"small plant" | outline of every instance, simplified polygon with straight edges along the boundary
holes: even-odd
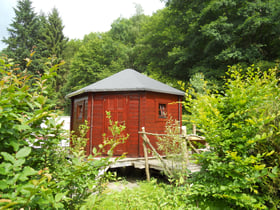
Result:
[[[166,135],[162,136],[157,136],[158,140],[157,142],[158,146],[158,149],[163,152],[164,155],[166,155],[166,160],[170,163],[167,165],[172,166],[171,172],[172,174],[165,172],[169,177],[170,181],[175,182],[175,183],[180,185],[184,183],[187,178],[188,175],[187,166],[189,159],[188,155],[188,151],[186,141],[181,135],[181,131],[179,122],[170,118],[169,118],[166,123],[165,130]]]
[[[106,152],[108,156],[112,157],[114,149],[120,144],[125,143],[125,141],[129,138],[129,134],[124,135],[124,132],[126,128],[125,124],[119,124],[119,122],[117,121],[113,121],[111,118],[111,113],[108,111],[106,111],[106,118],[108,119],[109,123],[108,129],[111,133],[112,135],[111,137],[107,137],[105,132],[103,135],[103,144],[101,145],[99,145],[99,153],[100,151],[103,155]],[[95,153],[98,151],[95,147],[94,151]]]
[[[88,140],[86,137],[89,129],[87,125],[87,121],[83,124],[79,126],[79,135],[72,134],[71,139],[72,148],[70,149],[71,153],[68,160],[60,167],[54,171],[54,179],[59,180],[58,185],[61,191],[67,193],[68,200],[64,201],[64,206],[67,208],[75,208],[84,206],[87,200],[90,195],[97,195],[102,192],[104,185],[103,183],[110,179],[114,179],[114,174],[108,173],[100,173],[113,162],[111,158],[113,155],[113,151],[116,146],[125,141],[128,137],[128,135],[124,136],[120,134],[125,130],[125,126],[112,121],[110,112],[106,112],[109,123],[109,129],[112,134],[111,138],[106,137],[106,135],[103,135],[104,140],[103,144],[99,145],[99,148],[94,148],[93,153],[88,156],[85,155],[85,147]],[[103,153],[105,148],[108,149],[107,156],[100,158]]]
[[[85,149],[88,139],[86,136],[89,130],[88,122],[86,121],[85,120],[84,124],[79,125],[78,134],[75,133],[75,131],[72,131],[71,136],[71,145],[70,149],[71,153],[74,153],[75,155],[80,154],[80,155],[84,155]]]

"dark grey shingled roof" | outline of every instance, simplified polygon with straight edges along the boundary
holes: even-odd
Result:
[[[92,92],[107,92],[128,91],[149,91],[162,93],[166,93],[176,95],[184,96],[185,94],[184,92],[176,89],[165,84],[148,77],[134,70],[130,69],[126,69],[111,76],[92,84],[74,92],[70,93],[65,97],[69,98],[83,93]]]

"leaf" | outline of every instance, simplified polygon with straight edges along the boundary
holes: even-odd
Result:
[[[31,129],[29,128],[31,127],[25,124],[21,124],[19,125],[15,125],[14,128],[20,131]]]
[[[277,177],[275,174],[271,173],[269,173],[268,176],[272,179]]]
[[[274,168],[273,166],[272,172],[273,174],[277,174],[278,173],[278,169],[276,165]]]
[[[65,193],[59,193],[57,194],[56,194],[55,198],[55,202],[58,202],[62,200],[62,199],[65,195]]]
[[[270,155],[274,154],[275,151],[273,149],[272,151],[266,154],[266,156],[272,156]]]
[[[20,177],[18,178],[22,181],[28,180],[27,176],[28,177],[29,176],[36,175],[38,172],[32,168],[28,166],[26,168],[25,166],[23,171],[24,172],[22,172]]]
[[[7,181],[1,180],[0,180],[0,189],[3,190],[8,188],[8,186],[6,182]]]
[[[11,140],[10,145],[13,147],[14,151],[18,151],[20,144],[16,141],[12,141]]]
[[[93,154],[95,155],[97,152],[97,150],[95,146],[92,151]]]
[[[6,152],[1,152],[2,157],[3,155],[4,160],[9,161],[14,164],[15,162],[15,158],[13,156]]]
[[[17,159],[27,157],[31,152],[31,148],[29,147],[25,147],[21,149],[16,153],[16,157]]]
[[[38,95],[37,101],[41,104],[45,104],[45,103],[47,99],[47,98],[41,95],[39,97]]]
[[[23,165],[25,163],[25,159],[19,159],[15,161],[14,166],[14,167],[18,167]]]
[[[264,164],[260,164],[262,165],[254,165],[254,169],[256,170],[260,170],[264,169],[266,165]]]
[[[33,51],[30,55],[31,58],[35,53],[37,51]]]
[[[27,67],[31,64],[32,60],[28,58],[27,58],[24,60],[28,63],[26,65]]]
[[[235,117],[235,113],[231,113],[228,117],[228,119],[234,118]]]
[[[44,175],[48,180],[49,183],[52,178],[52,175],[48,173],[44,174]]]

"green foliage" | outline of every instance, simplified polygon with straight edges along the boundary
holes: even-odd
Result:
[[[79,135],[73,134],[71,136],[71,142],[73,146],[71,149],[71,155],[68,154],[68,158],[64,157],[62,161],[55,167],[53,174],[54,179],[59,181],[54,187],[60,187],[58,192],[66,194],[68,199],[64,202],[64,208],[71,209],[83,206],[90,195],[97,195],[102,192],[104,181],[114,178],[113,174],[102,172],[110,164],[118,159],[112,160],[114,148],[121,143],[123,143],[129,136],[120,136],[121,132],[126,128],[124,126],[112,121],[110,112],[107,112],[107,117],[109,121],[109,126],[108,128],[111,132],[112,137],[109,138],[104,135],[104,139],[103,144],[100,144],[98,148],[93,148],[93,153],[88,156],[85,155],[85,147],[88,140],[86,137],[89,128],[86,121],[84,125],[80,125],[79,131]],[[106,158],[99,158],[104,153],[104,148],[108,149]]]
[[[61,64],[59,63],[64,63],[64,53],[68,39],[64,36],[63,31],[64,27],[61,18],[57,9],[53,8],[50,14],[46,17],[43,15],[41,15],[41,23],[42,27],[40,37],[38,41],[42,47],[44,51],[44,56],[47,58],[51,58],[52,65]],[[56,101],[56,107],[63,108],[65,100],[61,90],[63,85],[66,83],[66,67],[60,65],[57,69],[56,74],[52,80],[52,86],[51,92],[49,89],[49,95],[52,100]]]
[[[156,180],[152,180],[151,182],[140,182],[138,187],[131,189],[125,189],[120,192],[105,190],[103,194],[97,198],[91,198],[95,201],[94,205],[88,203],[88,208],[93,209],[133,209],[137,210],[144,209],[192,209],[192,205],[186,204],[186,202],[178,197],[176,189],[162,183],[158,184]]]
[[[200,0],[187,2],[179,0],[168,0],[167,4],[169,11],[170,25],[176,25],[177,28],[175,32],[178,38],[174,40],[175,44],[174,48],[169,50],[169,55],[172,55],[174,66],[172,72],[178,67],[185,76],[189,76],[196,72],[199,68],[205,75],[207,79],[211,77],[218,78],[226,72],[225,66],[240,63],[245,63],[249,65],[261,60],[275,62],[279,57],[279,51],[276,50],[279,42],[279,19],[276,17],[279,16],[279,1],[275,0],[252,1],[234,0],[212,0],[204,1]],[[160,30],[162,32],[167,29]]]
[[[178,185],[182,185],[185,181],[187,179],[188,173],[187,168],[186,170],[186,165],[189,160],[188,161],[187,147],[185,138],[182,138],[181,133],[180,125],[179,122],[171,118],[167,120],[165,128],[165,136],[157,136],[158,141],[157,142],[158,148],[166,157],[168,164],[173,167],[170,170],[171,174],[169,174],[166,170],[165,173],[168,177],[170,182],[172,182]]]
[[[56,65],[62,63],[63,57],[63,52],[66,46],[67,40],[63,33],[63,28],[62,21],[56,9],[53,9],[47,18],[44,14],[38,15],[35,13],[30,0],[19,0],[18,3],[17,8],[14,9],[15,13],[15,18],[10,26],[7,30],[9,31],[9,36],[2,41],[7,44],[7,48],[3,50],[4,53],[17,64],[18,64],[23,72],[28,66],[27,71],[30,75],[40,78],[48,68],[43,63],[49,62],[51,57],[51,64]],[[61,66],[56,68],[56,73],[48,83],[52,82],[52,86],[49,86],[49,99],[54,100],[58,107],[63,106],[64,98],[61,93],[61,89],[66,80],[65,75],[66,69]],[[32,63],[29,62],[30,53],[32,53]],[[30,85],[36,81],[30,80]]]
[[[128,58],[126,54],[127,50],[126,46],[120,42],[114,41],[113,42],[112,38],[105,33],[101,34],[95,33],[91,33],[85,37],[83,42],[79,49],[76,53],[71,63],[70,70],[68,77],[67,89],[69,93],[70,92],[79,89],[95,82],[109,76],[110,75],[124,69],[128,60]]]
[[[199,93],[195,94],[195,99],[188,97],[188,104],[190,109],[192,122],[196,124],[204,133],[211,150],[200,154],[197,158],[202,166],[202,171],[195,176],[191,181],[193,184],[188,194],[189,198],[195,199],[199,202],[218,201],[226,206],[233,208],[256,209],[279,208],[279,154],[280,150],[279,145],[279,115],[279,89],[277,75],[277,69],[270,69],[264,72],[253,66],[244,70],[236,66],[229,68],[225,82],[224,91],[220,93],[212,93],[208,91],[202,94]]]
[[[101,183],[106,179],[112,176],[105,173],[101,173],[111,162],[113,148],[125,140],[128,136],[120,136],[120,133],[126,128],[110,120],[110,126],[109,130],[113,131],[112,138],[106,138],[105,144],[110,152],[106,158],[95,158],[102,153],[93,150],[93,155],[85,157],[84,147],[87,141],[86,135],[88,131],[88,126],[82,125],[78,136],[72,135],[72,141],[76,144],[69,153],[68,148],[63,148],[59,146],[60,140],[68,138],[60,127],[63,125],[56,123],[57,114],[51,110],[52,105],[48,103],[48,88],[49,82],[55,74],[56,65],[39,78],[35,78],[26,75],[26,71],[22,73],[19,72],[19,68],[10,63],[5,59],[1,57],[0,64],[0,71],[2,79],[0,85],[0,139],[1,143],[0,150],[0,175],[1,179],[0,184],[0,205],[2,209],[10,208],[53,209],[61,208],[70,209],[79,208],[92,193],[98,193],[102,188]],[[30,87],[31,81],[37,81]],[[110,114],[108,113],[108,119],[110,119]]]
[[[64,27],[62,21],[62,20],[57,9],[53,8],[51,12],[48,16],[46,21],[44,25],[44,29],[41,40],[39,40],[45,47],[48,51],[48,56],[54,56],[58,58],[59,59],[61,59],[65,48],[66,47],[67,39],[64,35],[63,32]],[[59,60],[58,63],[60,62]]]
[[[0,89],[0,111],[1,109],[0,121],[1,161],[0,168],[1,185],[2,204],[7,208],[10,206],[17,207],[28,206],[32,208],[55,205],[55,201],[51,201],[53,195],[48,186],[51,176],[46,169],[40,172],[39,170],[52,164],[52,154],[60,141],[63,137],[61,129],[61,125],[56,125],[54,119],[57,115],[49,111],[52,105],[47,102],[47,80],[55,74],[55,67],[52,68],[39,78],[28,76],[27,71],[21,72],[19,67],[10,63],[6,58],[1,58],[0,61],[1,84]],[[41,127],[44,123],[48,127]],[[42,148],[36,149],[33,148],[39,146]],[[35,82],[30,87],[31,81]]]
[[[146,21],[142,27],[141,33],[138,39],[134,50],[137,55],[135,59],[135,64],[136,68],[142,71],[147,72],[151,74],[155,73],[161,75],[165,75],[168,77],[176,77],[173,70],[174,63],[172,58],[169,58],[169,53],[175,45],[175,40],[181,38],[180,35],[178,37],[177,29],[176,25],[171,24],[170,19],[170,11],[166,8],[156,13]]]
[[[108,152],[107,150],[107,155],[112,156],[113,156],[113,152],[117,145],[118,146],[120,144],[125,143],[125,141],[129,138],[129,134],[126,134],[125,136],[124,132],[126,128],[125,124],[119,124],[119,122],[117,121],[113,121],[111,118],[111,113],[108,111],[106,111],[106,116],[109,122],[108,128],[111,133],[112,136],[108,137],[104,132],[103,137],[103,145],[98,147],[103,150],[102,152],[104,152],[104,148],[105,150],[106,146],[110,145],[109,150],[107,146]]]
[[[138,39],[141,32],[144,24],[149,18],[143,14],[141,13],[140,13],[135,15],[128,19],[124,18],[119,18],[113,22],[111,26],[111,30],[109,32],[110,36],[115,40],[121,41],[123,43],[129,46],[133,47],[136,43],[137,39]]]
[[[45,131],[39,126],[45,122],[49,122],[47,117],[52,117],[50,113],[47,111],[52,105],[47,103],[46,88],[47,78],[52,76],[55,72],[55,67],[51,68],[49,72],[47,72],[40,78],[36,78],[27,75],[27,69],[22,73],[18,67],[10,63],[5,59],[1,57],[0,64],[0,76],[1,80],[0,87],[0,130],[1,151],[12,152],[16,152],[21,146],[28,145],[28,143],[38,145],[42,142],[40,133]],[[30,80],[37,81],[30,87]]]
[[[50,207],[54,208],[63,207],[58,202],[57,196],[52,195],[52,192],[48,188],[48,184],[50,184],[51,179],[51,175],[46,171],[36,171],[31,167],[25,165],[26,159],[31,153],[31,147],[23,147],[15,154],[11,154],[4,152],[0,152],[4,160],[0,165],[0,174],[2,179],[0,183],[1,197],[1,203],[2,209],[11,208],[9,207],[18,208],[23,207],[36,208],[40,207],[41,208],[45,207],[46,208]]]
[[[34,63],[33,61],[27,70],[34,75],[43,74],[44,66],[40,60],[43,56],[43,50],[39,43],[40,35],[41,23],[39,19],[32,6],[32,2],[29,0],[19,0],[15,9],[14,8],[15,13],[15,17],[9,28],[7,29],[9,33],[9,37],[4,38],[3,42],[7,44],[7,49],[3,50],[9,57],[15,60],[15,63],[19,64],[22,71],[26,68],[28,62],[25,61],[26,58],[29,58],[30,53],[36,51],[37,53],[33,56]]]

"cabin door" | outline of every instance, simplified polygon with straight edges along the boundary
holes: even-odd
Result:
[[[113,122],[118,121],[119,124],[125,124],[127,121],[127,108],[126,110],[127,104],[128,96],[124,95],[112,95],[107,98],[105,106],[106,107],[105,109],[106,111],[110,111],[111,115],[111,118]],[[125,152],[127,152],[126,144],[120,144],[115,148],[114,153],[114,155],[119,156],[117,155],[121,155]],[[105,130],[108,137],[113,137],[109,129],[109,122],[107,118],[105,121]],[[126,133],[121,134],[124,135],[126,135]]]

